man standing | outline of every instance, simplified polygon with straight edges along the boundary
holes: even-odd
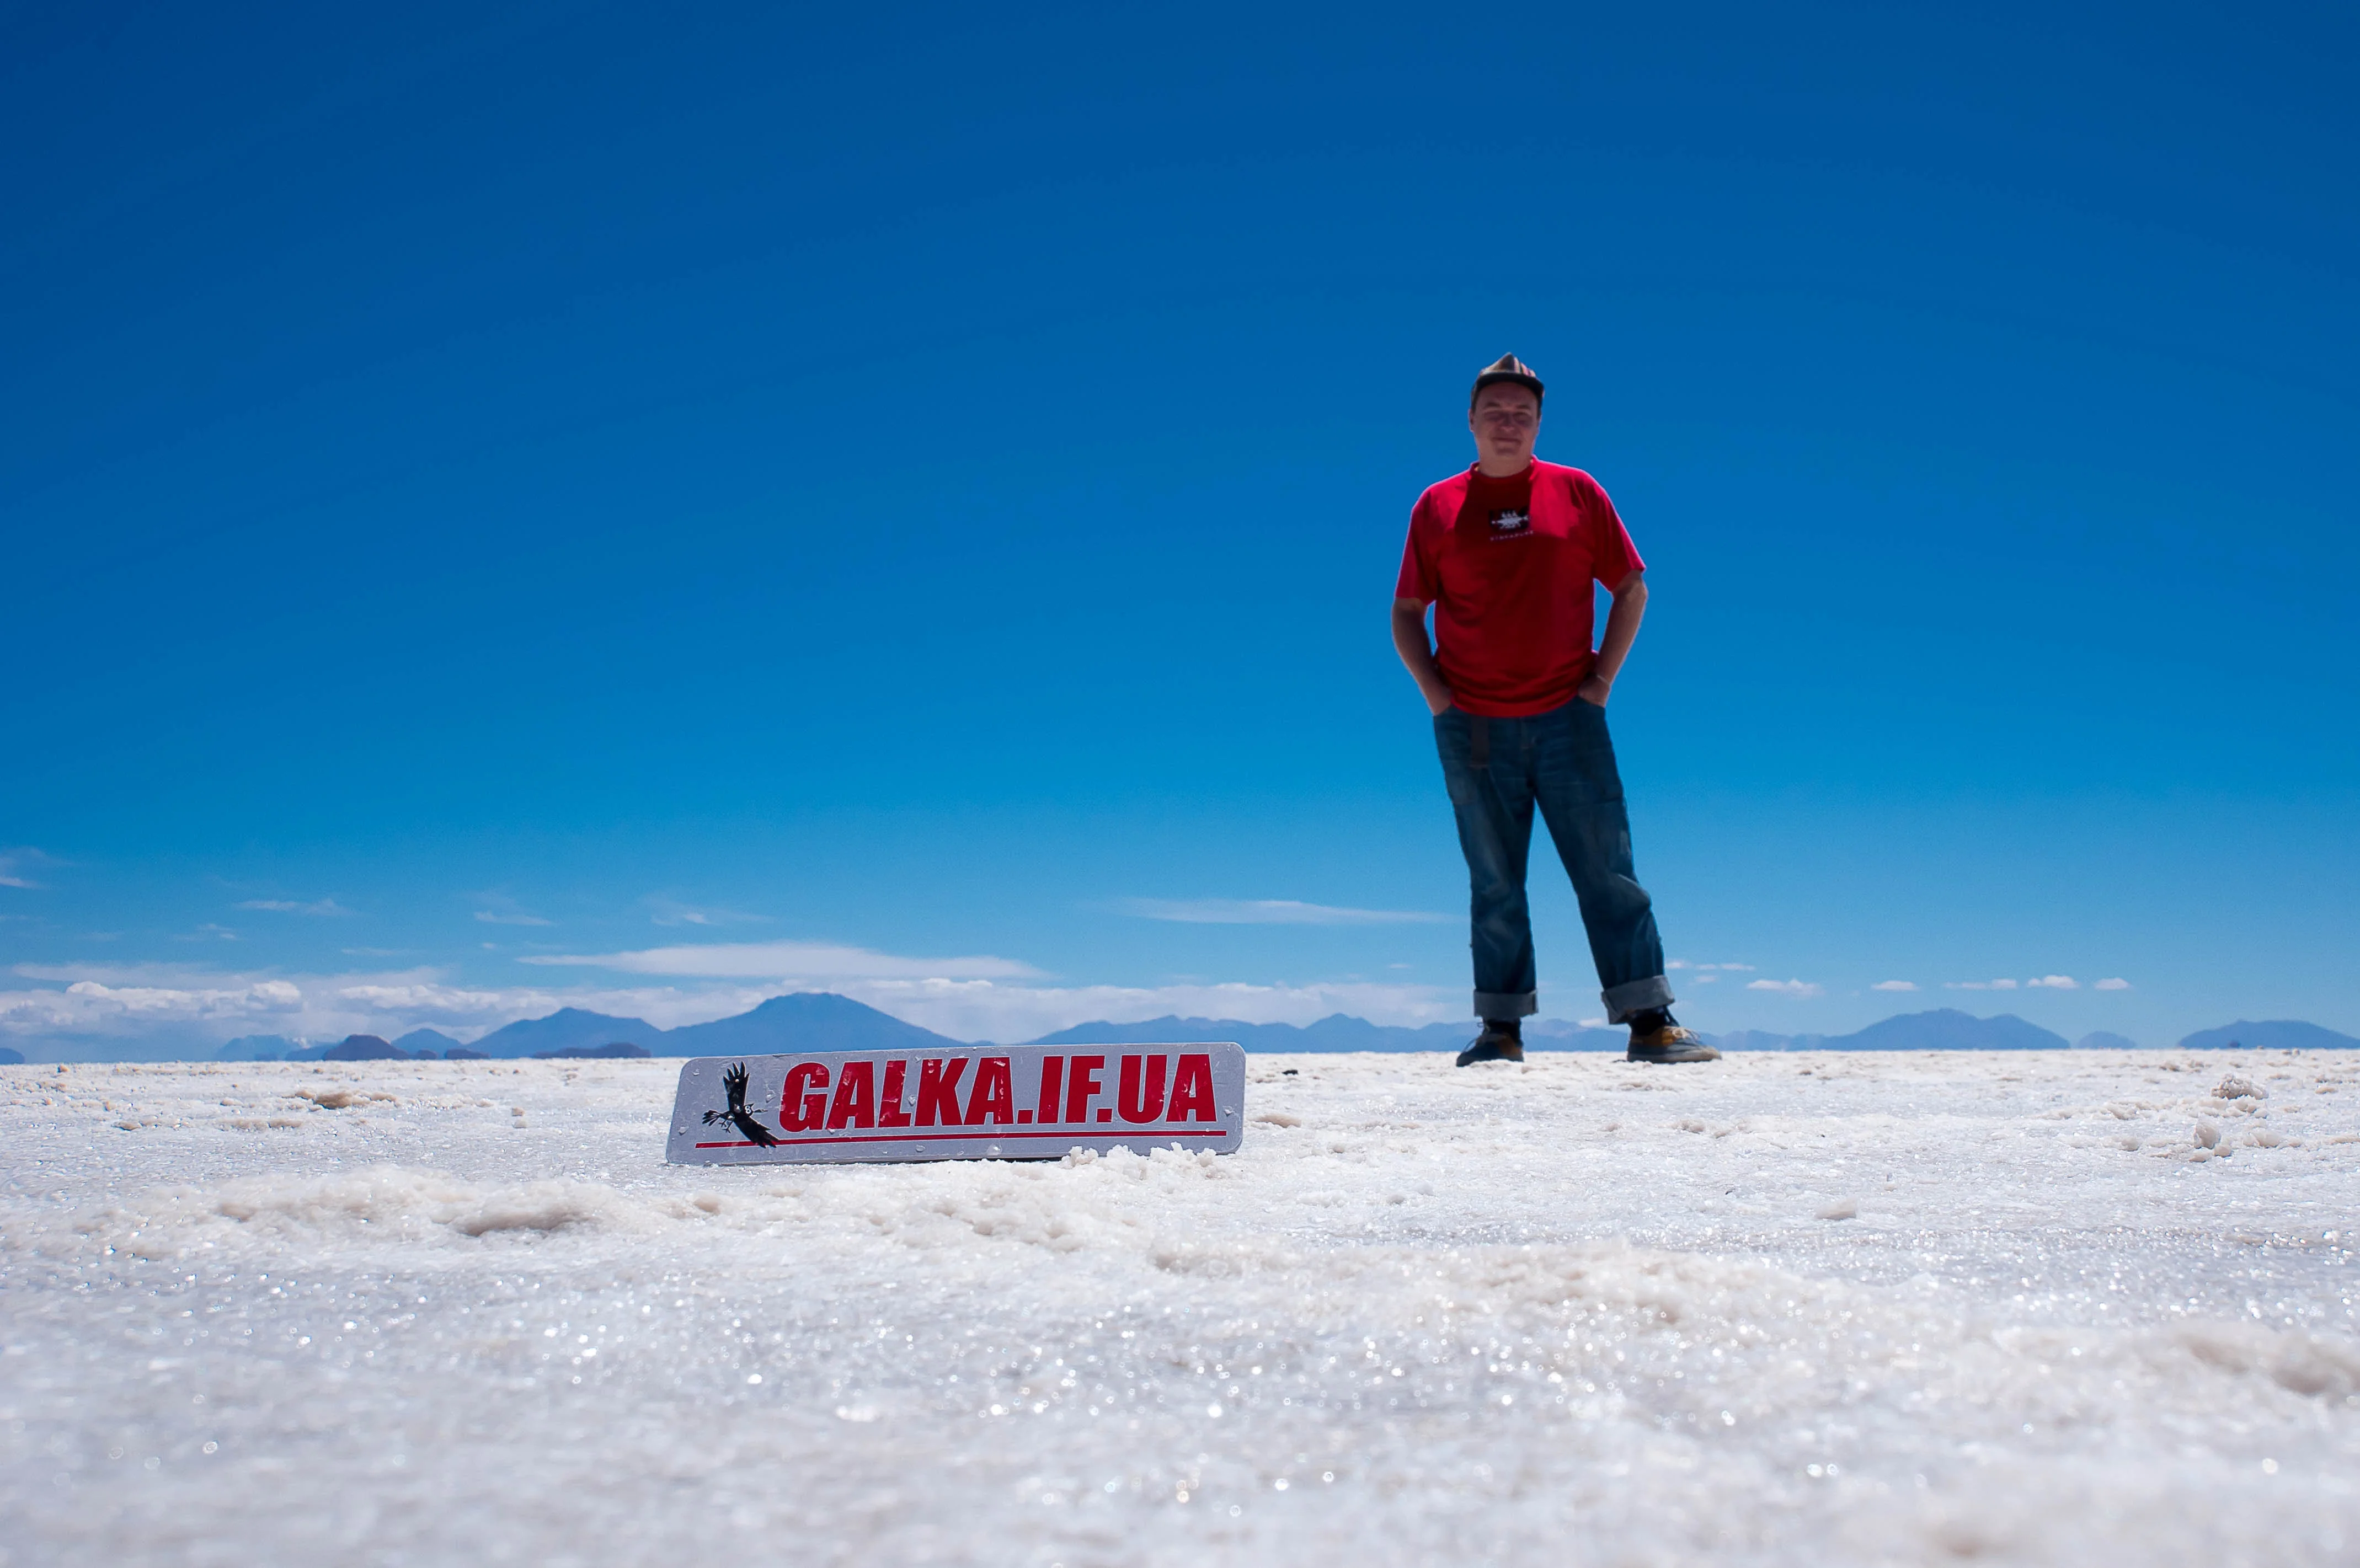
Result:
[[[1587,473],[1534,459],[1545,387],[1513,354],[1482,370],[1473,384],[1469,421],[1479,456],[1474,468],[1427,488],[1413,511],[1392,617],[1395,648],[1430,707],[1442,768],[1470,873],[1475,1012],[1483,1029],[1457,1062],[1522,1061],[1521,1018],[1536,1011],[1536,971],[1524,882],[1534,811],[1537,805],[1577,893],[1610,1021],[1630,1025],[1629,1061],[1685,1063],[1716,1059],[1719,1053],[1675,1019],[1650,897],[1635,879],[1626,810],[1603,710],[1636,635],[1646,599],[1643,563],[1604,491]],[[1601,645],[1592,652],[1593,580],[1613,593]],[[1426,633],[1426,606],[1434,605],[1437,650]]]

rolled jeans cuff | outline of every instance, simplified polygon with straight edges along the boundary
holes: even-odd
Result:
[[[1480,1019],[1491,1020],[1518,1019],[1537,1013],[1537,1000],[1536,990],[1518,994],[1487,993],[1479,990],[1473,993],[1474,1016]]]
[[[1610,1025],[1625,1023],[1633,1013],[1668,1007],[1675,999],[1667,979],[1661,975],[1615,986],[1601,993]]]

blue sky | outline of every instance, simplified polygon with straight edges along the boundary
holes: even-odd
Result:
[[[474,5],[383,14],[81,6],[0,22],[0,1030],[17,1040],[180,1040],[434,1024],[463,1035],[569,1000],[675,1023],[825,985],[956,1034],[1011,1039],[1097,1016],[1458,1018],[1466,1004],[1465,886],[1421,704],[1389,649],[1384,608],[1416,492],[1469,460],[1462,398],[1474,368],[1513,350],[1550,382],[1541,452],[1601,479],[1651,565],[1648,623],[1612,708],[1638,847],[1695,1024],[1839,1032],[1896,1010],[1950,1004],[2159,1042],[2238,1017],[2301,1017],[2358,1033],[2360,293],[2355,24],[2330,8],[1621,8],[1478,18],[1431,8],[947,11]],[[1599,1011],[1569,892],[1535,874],[1544,1013]]]

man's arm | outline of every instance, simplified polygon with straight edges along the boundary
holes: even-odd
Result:
[[[1602,708],[1607,704],[1614,681],[1625,661],[1638,632],[1647,597],[1643,571],[1631,571],[1613,590],[1612,604],[1592,673],[1578,690],[1579,697]]]
[[[1426,603],[1404,597],[1394,600],[1392,619],[1393,643],[1399,657],[1415,682],[1433,714],[1440,713],[1452,703],[1452,694],[1436,666],[1426,624]]]

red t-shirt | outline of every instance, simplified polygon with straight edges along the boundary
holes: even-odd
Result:
[[[1603,489],[1583,471],[1535,460],[1524,474],[1499,480],[1470,470],[1427,488],[1414,509],[1395,595],[1435,604],[1438,668],[1460,709],[1490,717],[1516,717],[1543,713],[1570,701],[1593,667],[1593,581],[1612,589],[1644,564]]]

